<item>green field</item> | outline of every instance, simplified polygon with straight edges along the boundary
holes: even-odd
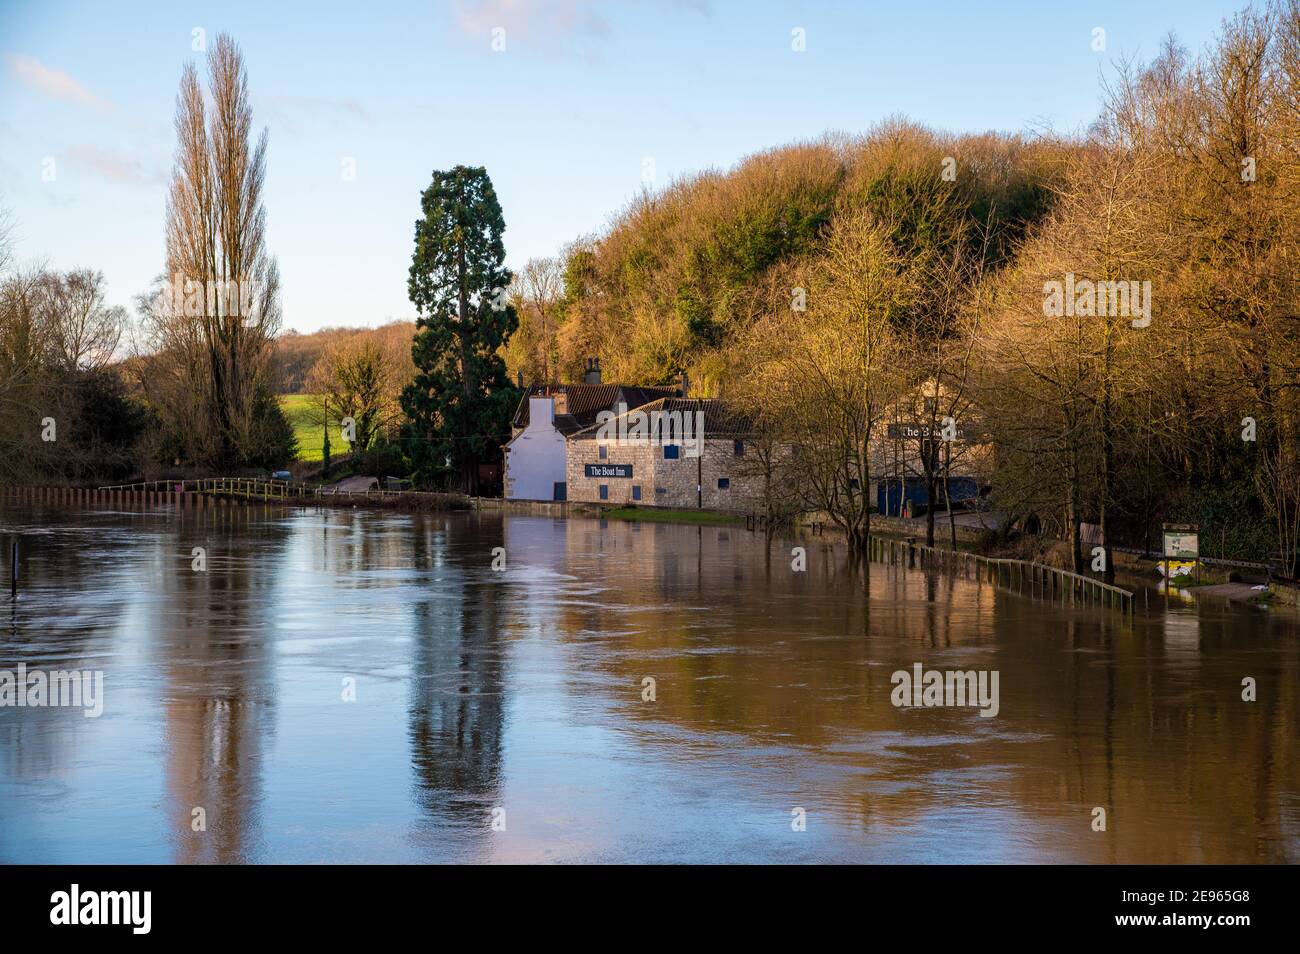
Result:
[[[297,394],[279,395],[280,405],[293,428],[298,444],[298,459],[307,462],[320,462],[322,458],[322,422],[323,412],[319,395]],[[337,460],[347,453],[348,445],[343,441],[337,420],[332,418],[329,427],[332,460]]]

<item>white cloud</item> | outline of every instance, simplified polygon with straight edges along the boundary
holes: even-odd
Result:
[[[98,109],[108,109],[109,105],[68,74],[55,68],[47,66],[33,57],[6,52],[5,57],[11,73],[23,84],[50,98],[75,102]]]
[[[619,6],[609,0],[455,0],[451,8],[456,27],[470,36],[489,36],[494,28],[505,28],[508,43],[511,36],[523,36],[531,48],[561,55],[575,53],[594,64],[602,61],[594,42],[607,39],[614,32],[605,11]],[[659,13],[666,4],[707,18],[712,15],[711,0],[648,0],[645,5]],[[584,41],[588,41],[585,49],[581,48]]]
[[[600,4],[594,0],[465,0],[459,0],[454,6],[455,22],[465,33],[482,34],[496,27],[504,27],[539,39],[547,37],[561,37],[577,34],[602,36],[609,32],[608,20],[596,9]]]
[[[164,184],[166,180],[161,172],[147,172],[137,158],[98,146],[87,144],[78,144],[70,147],[65,154],[66,161],[72,166],[87,169],[110,181],[137,187],[151,187]]]

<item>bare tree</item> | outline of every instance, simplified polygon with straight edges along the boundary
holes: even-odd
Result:
[[[114,359],[126,322],[126,310],[117,306],[111,307],[106,304],[103,273],[90,269],[80,269],[62,273],[47,273],[40,284],[41,304],[50,333],[56,360],[67,371],[98,370]]]
[[[870,530],[871,449],[887,409],[896,401],[901,384],[897,373],[898,341],[893,322],[914,300],[919,284],[890,242],[890,226],[859,209],[845,214],[829,235],[824,253],[807,272],[807,311],[780,312],[757,324],[751,340],[756,353],[764,356],[755,388],[761,396],[760,414],[777,427],[792,447],[788,465],[807,509],[822,512],[844,532],[855,555],[866,552]]]
[[[34,270],[9,275],[0,282],[0,473],[11,479],[25,479],[53,462],[56,443],[42,441],[39,435],[43,420],[48,417],[67,428],[69,422],[59,406],[66,393],[55,386],[49,372],[53,343],[41,309],[41,287],[45,273]]]
[[[308,376],[308,385],[313,392],[322,395],[325,407],[341,417],[351,417],[355,426],[355,439],[352,443],[353,452],[363,451],[371,447],[377,437],[400,417],[399,392],[405,380],[399,380],[392,357],[372,337],[359,336],[336,344],[326,352]]]
[[[6,273],[11,263],[12,257],[12,244],[13,224],[12,213],[6,207],[0,207],[0,277]]]
[[[256,438],[259,396],[267,387],[271,343],[280,323],[278,269],[265,246],[265,211],[262,204],[267,140],[265,130],[254,145],[251,140],[252,117],[242,53],[228,35],[219,34],[208,56],[208,100],[204,97],[195,68],[188,64],[183,71],[175,121],[178,144],[167,210],[167,270],[162,291],[149,310],[155,345],[165,358],[162,369],[169,377],[160,408],[174,426],[191,435],[189,453],[208,462],[229,466],[246,459]],[[202,413],[188,418],[193,393]]]
[[[520,312],[521,326],[515,334],[523,336],[529,351],[527,359],[531,367],[525,370],[543,381],[551,381],[557,372],[558,356],[557,338],[559,305],[563,295],[563,264],[557,257],[530,259],[515,279],[522,294],[524,308]]]

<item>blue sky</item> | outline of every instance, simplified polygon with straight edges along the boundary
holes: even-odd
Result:
[[[1097,114],[1101,78],[1122,55],[1149,60],[1169,31],[1196,52],[1243,3],[1211,0],[1127,0],[1123,2],[725,2],[721,0],[484,0],[405,2],[64,3],[57,0],[0,0],[0,204],[13,214],[18,260],[61,268],[91,266],[105,272],[112,302],[126,305],[162,271],[165,195],[173,145],[172,120],[180,70],[194,58],[193,30],[232,33],[247,58],[255,121],[270,131],[266,202],[270,249],[281,264],[285,326],[305,331],[332,325],[374,325],[415,314],[405,293],[414,221],[432,170],[461,163],[486,166],[504,206],[508,260],[513,267],[599,229],[640,189],[647,157],[659,182],[707,168],[727,168],[750,152],[832,131],[860,132],[892,113],[954,131],[1082,128]],[[1105,52],[1092,50],[1095,27],[1105,28]],[[504,29],[505,50],[493,52],[493,28]],[[806,50],[791,49],[795,28],[805,30]],[[355,178],[344,177],[345,160],[355,161]]]

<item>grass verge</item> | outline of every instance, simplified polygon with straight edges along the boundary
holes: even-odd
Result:
[[[739,515],[703,510],[666,510],[630,507],[622,507],[603,511],[601,516],[613,519],[649,522],[676,523],[699,525],[735,525],[744,523],[744,517]]]

